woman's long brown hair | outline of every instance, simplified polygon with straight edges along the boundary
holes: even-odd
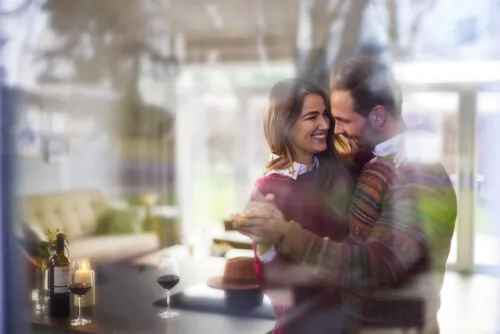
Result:
[[[319,161],[318,176],[317,181],[326,189],[330,199],[335,207],[344,211],[349,202],[354,183],[353,177],[351,172],[350,149],[347,143],[334,135],[334,121],[331,115],[329,98],[326,92],[318,86],[308,81],[300,79],[289,79],[280,81],[273,86],[269,95],[269,105],[264,117],[264,133],[271,152],[278,156],[267,163],[266,173],[273,169],[286,169],[292,167],[294,160],[292,144],[290,138],[291,130],[299,118],[305,97],[310,94],[317,94],[323,99],[331,125],[328,132],[327,149],[323,152],[315,154]]]

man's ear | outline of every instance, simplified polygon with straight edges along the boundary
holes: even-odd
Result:
[[[369,115],[369,121],[372,127],[374,128],[378,128],[382,127],[385,123],[387,118],[387,112],[383,106],[379,105],[372,109],[372,110]]]

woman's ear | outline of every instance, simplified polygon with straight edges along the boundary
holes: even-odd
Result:
[[[385,123],[387,118],[387,112],[383,106],[379,105],[372,109],[372,110],[369,115],[369,121],[372,127],[374,128],[378,128],[382,127]]]

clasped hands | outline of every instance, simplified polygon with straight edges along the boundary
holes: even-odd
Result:
[[[275,198],[273,194],[263,195],[255,188],[252,195],[253,200],[248,202],[244,210],[241,214],[234,214],[231,216],[234,228],[241,233],[247,236],[255,243],[261,245],[272,245],[278,243],[285,233],[289,223],[285,219],[282,213],[275,204],[274,200]]]

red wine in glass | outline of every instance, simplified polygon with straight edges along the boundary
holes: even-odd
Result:
[[[163,275],[158,277],[158,282],[163,288],[167,290],[171,290],[174,287],[179,283],[180,277],[177,275]]]
[[[160,258],[157,268],[157,282],[165,289],[166,295],[167,308],[166,311],[159,314],[159,317],[166,319],[170,319],[178,316],[178,313],[171,310],[170,307],[170,293],[171,289],[179,283],[180,277],[180,272],[178,264],[177,259],[166,254],[163,254]]]
[[[87,293],[91,288],[91,284],[85,283],[73,283],[69,285],[69,290],[74,294],[80,297],[81,297]]]

